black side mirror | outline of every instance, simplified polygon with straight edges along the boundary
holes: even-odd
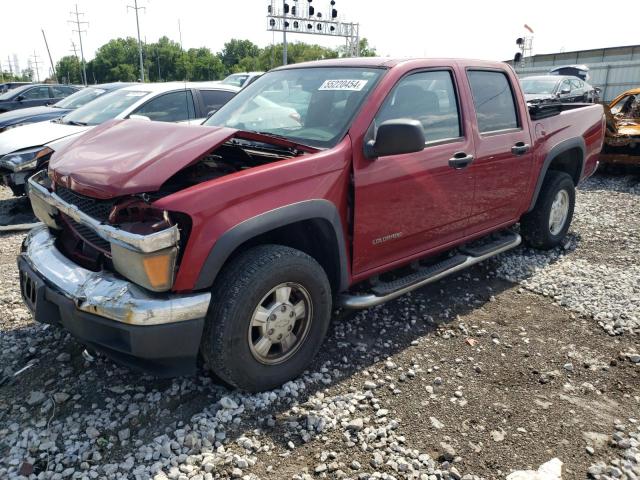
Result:
[[[25,97],[22,95],[20,95],[16,97],[16,101],[20,102],[24,100]]]
[[[562,88],[560,92],[561,95],[568,94],[569,94],[571,90],[568,88]]]
[[[425,139],[423,127],[419,121],[408,119],[393,119],[381,123],[376,132],[376,138],[365,143],[364,149],[364,153],[367,158],[373,158],[385,156],[417,152],[423,150],[425,146]]]

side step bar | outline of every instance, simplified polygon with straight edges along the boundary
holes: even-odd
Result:
[[[345,293],[338,296],[338,306],[347,309],[363,309],[378,305],[386,302],[441,279],[451,274],[458,272],[517,246],[521,243],[521,237],[518,233],[509,232],[495,237],[489,237],[491,241],[484,241],[481,247],[460,247],[459,250],[465,254],[457,254],[433,265],[420,268],[415,272],[407,276],[391,282],[382,282],[371,288],[373,293],[358,295]]]

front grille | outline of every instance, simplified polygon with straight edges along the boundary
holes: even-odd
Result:
[[[102,222],[108,221],[107,220],[115,203],[113,200],[99,200],[84,196],[64,187],[57,185],[55,193],[63,200],[68,203],[75,206],[84,213]]]
[[[109,253],[110,251],[110,243],[101,237],[91,228],[81,224],[68,217],[66,217],[67,222],[80,237],[88,243],[102,251]]]

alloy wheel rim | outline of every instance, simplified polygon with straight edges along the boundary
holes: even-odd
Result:
[[[312,316],[312,305],[309,293],[302,285],[292,282],[286,282],[278,285],[271,289],[259,302],[252,315],[248,331],[248,342],[250,350],[254,358],[263,364],[272,365],[284,362],[296,353],[305,340],[310,328]]]
[[[558,235],[564,227],[568,216],[569,208],[569,196],[566,190],[561,190],[557,192],[552,204],[549,219],[549,230],[552,235]]]

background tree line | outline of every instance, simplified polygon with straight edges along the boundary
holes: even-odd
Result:
[[[266,71],[281,65],[283,45],[279,44],[261,48],[249,40],[231,39],[220,52],[214,53],[208,48],[204,47],[183,50],[178,42],[173,41],[165,36],[156,42],[143,45],[143,59],[146,81],[179,81],[184,80],[195,81],[218,80],[232,73],[252,71]],[[138,81],[139,75],[138,43],[136,39],[129,37],[113,39],[98,49],[94,58],[86,63],[87,80],[89,84],[119,81]],[[344,56],[345,51],[344,47],[334,49],[312,44],[299,42],[288,44],[288,63],[293,63]],[[80,62],[76,56],[71,55],[61,58],[55,66],[60,81],[77,84],[82,83]],[[375,49],[370,47],[366,39],[361,39],[360,44],[362,56],[375,56]]]

